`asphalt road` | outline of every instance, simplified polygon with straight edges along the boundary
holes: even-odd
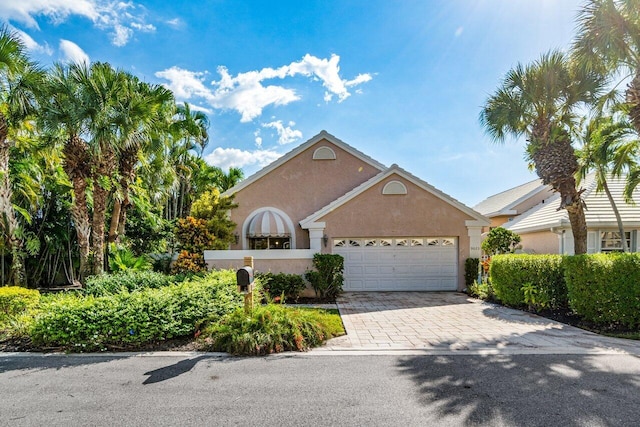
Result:
[[[325,425],[374,426],[492,425],[547,426],[634,426],[640,425],[640,359],[632,355],[473,355],[411,356],[365,355],[349,356],[319,355],[311,353],[260,358],[233,358],[202,355],[174,356],[16,356],[0,354],[0,425],[14,426],[139,425],[211,426],[250,425],[285,426]]]

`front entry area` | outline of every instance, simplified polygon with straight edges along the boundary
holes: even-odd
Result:
[[[453,237],[425,237],[373,238],[341,238],[333,240],[333,253],[342,255],[344,259],[344,291],[453,291],[457,289],[458,254],[457,239]]]

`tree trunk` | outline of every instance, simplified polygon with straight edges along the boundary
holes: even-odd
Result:
[[[1,177],[0,186],[0,215],[2,215],[2,224],[5,233],[5,237],[12,255],[11,274],[11,281],[14,286],[26,286],[26,272],[24,262],[23,241],[17,235],[19,226],[12,203],[12,195],[13,193],[9,173],[10,143],[8,139],[8,124],[5,116],[0,112],[0,173]]]
[[[610,191],[610,190],[606,181],[606,175],[603,174],[602,177],[603,178],[602,182],[603,188],[614,212],[619,230],[621,236],[623,252],[629,252],[629,249],[625,235],[624,227],[622,221],[619,211]]]
[[[87,184],[86,180],[76,177],[72,180],[75,196],[71,208],[72,217],[75,225],[79,249],[80,262],[79,269],[79,275],[78,280],[82,283],[88,271],[87,269],[88,265],[90,248],[90,240],[91,228],[86,198],[86,190]]]
[[[90,159],[86,144],[81,138],[76,135],[71,135],[68,140],[63,150],[64,157],[63,166],[66,173],[72,182],[74,195],[71,208],[71,213],[75,226],[79,250],[79,275],[78,280],[82,283],[88,272],[91,228],[86,195],[87,181],[90,174]]]
[[[93,274],[98,275],[104,273],[104,267],[105,247],[104,243],[105,231],[105,217],[107,201],[110,192],[100,184],[101,179],[109,179],[114,169],[115,156],[112,150],[107,147],[103,147],[101,160],[99,159],[94,178],[93,205],[92,235],[93,265]]]
[[[558,182],[555,189],[561,194],[561,204],[559,209],[566,209],[569,217],[574,240],[574,254],[578,255],[587,253],[587,227],[584,209],[584,203],[581,197],[581,192],[577,192],[575,178],[569,177]]]
[[[118,200],[114,200],[114,204],[113,208],[108,236],[108,242],[113,243],[117,241],[119,236],[119,226],[121,211],[122,203]]]

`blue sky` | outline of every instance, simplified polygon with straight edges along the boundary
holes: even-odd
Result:
[[[211,121],[210,142],[205,153],[208,162],[222,167],[237,166],[244,169],[247,176],[324,129],[386,165],[395,163],[471,207],[492,194],[536,178],[523,159],[523,140],[496,146],[485,134],[477,119],[485,99],[497,88],[503,75],[518,62],[530,62],[551,48],[567,49],[574,34],[576,13],[582,2],[577,0],[392,0],[256,1],[199,1],[1,0],[0,18],[22,37],[33,58],[47,67],[57,61],[102,61],[131,72],[149,82],[163,84],[175,91],[177,98],[207,112]]]

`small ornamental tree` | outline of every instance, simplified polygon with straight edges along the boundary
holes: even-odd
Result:
[[[498,227],[491,230],[481,245],[482,250],[489,256],[497,254],[505,254],[514,252],[517,244],[521,242],[521,237],[517,234],[511,231],[501,227]]]
[[[229,196],[221,198],[218,190],[204,192],[201,197],[192,204],[190,217],[178,219],[175,232],[180,252],[177,259],[172,268],[173,273],[201,272],[206,270],[206,264],[204,260],[204,250],[218,249],[218,250],[227,248],[234,238],[233,233],[236,224],[228,218],[228,210],[238,207]]]

